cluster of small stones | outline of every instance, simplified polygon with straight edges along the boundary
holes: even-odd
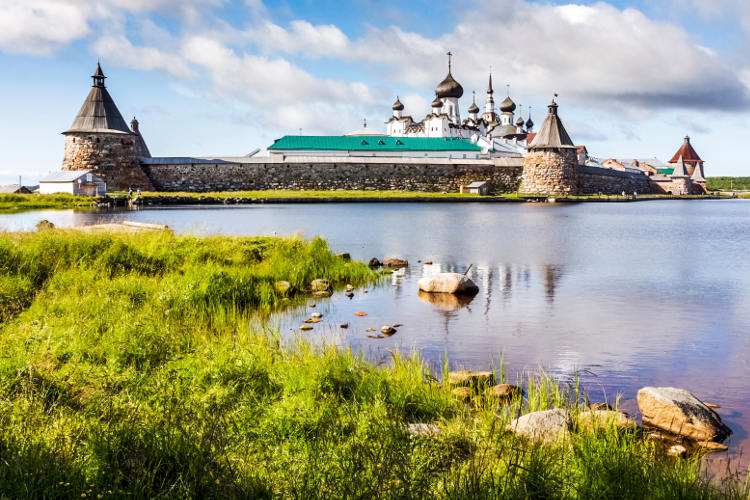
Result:
[[[153,186],[141,167],[136,154],[136,135],[126,134],[98,133],[67,133],[65,141],[65,147],[62,170],[70,170],[74,171],[89,170],[106,180],[108,191],[133,189],[152,190]]]
[[[630,194],[634,193],[644,194],[653,192],[649,178],[644,175],[618,171],[610,169],[593,167],[579,167],[579,175],[581,190],[582,194],[620,194],[623,192]]]
[[[575,148],[565,148],[563,149],[542,149],[529,151],[524,161],[522,180],[520,190],[523,193],[558,194],[578,194],[580,190],[579,176],[576,152]]]
[[[492,194],[516,191],[522,169],[518,166],[500,166],[492,164],[430,163],[365,163],[345,162],[295,163],[158,164],[148,164],[142,166],[156,190],[168,192],[184,191],[194,192],[249,190],[399,190],[445,192],[458,192],[461,186],[479,180],[488,182]]]

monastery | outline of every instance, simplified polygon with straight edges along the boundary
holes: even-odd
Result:
[[[453,76],[449,52],[447,76],[437,85],[431,112],[418,122],[404,112],[404,106],[397,97],[384,133],[371,133],[366,129],[342,136],[285,136],[277,140],[261,154],[233,157],[152,157],[135,118],[127,125],[105,85],[105,76],[99,63],[92,78],[94,84],[70,127],[66,132],[62,171],[86,171],[104,180],[110,190],[206,191],[276,189],[320,189],[456,191],[469,184],[483,181],[490,193],[517,192],[543,195],[644,193],[705,194],[704,163],[687,138],[667,166],[656,160],[599,160],[588,156],[585,146],[575,146],[558,115],[558,105],[553,98],[540,130],[534,134],[532,118],[515,117],[516,105],[509,95],[500,103],[499,114],[495,108],[492,75],[489,76],[484,112],[480,115],[475,97],[467,110],[468,117],[461,120],[459,101],[465,91]]]

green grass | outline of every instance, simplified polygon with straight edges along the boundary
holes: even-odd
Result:
[[[257,327],[257,314],[295,303],[296,298],[277,293],[273,283],[284,279],[303,290],[313,278],[327,278],[336,286],[365,283],[378,278],[368,267],[332,256],[323,240],[174,236],[167,232],[128,234],[89,234],[51,229],[34,234],[0,234],[0,312],[0,495],[5,498],[95,498],[102,497],[226,498],[750,498],[740,482],[711,482],[701,473],[698,459],[671,459],[638,432],[580,431],[554,446],[545,447],[524,441],[503,430],[515,412],[562,406],[575,411],[584,401],[577,384],[560,384],[543,374],[506,375],[502,358],[497,378],[525,384],[529,396],[502,408],[475,391],[471,407],[459,403],[418,356],[393,354],[392,363],[377,367],[345,348],[308,343],[302,334],[290,341]],[[403,424],[415,422],[436,423],[444,430],[435,437],[410,437]]]
[[[415,191],[335,190],[263,190],[259,191],[230,191],[197,193],[193,192],[142,192],[142,197],[159,197],[157,196],[200,198],[275,199],[289,198],[298,199],[311,199],[330,198],[334,199],[349,198],[471,198],[477,198],[481,196],[474,194],[446,193],[437,192]]]
[[[708,190],[717,191],[750,191],[750,177],[730,177],[725,176],[721,177],[708,177],[706,178]]]
[[[53,208],[90,207],[95,205],[97,199],[91,197],[77,196],[59,193],[61,194],[0,194],[0,212],[34,209]]]

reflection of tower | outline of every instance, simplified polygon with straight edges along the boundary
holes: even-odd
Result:
[[[511,266],[506,266],[503,268],[501,268],[502,277],[502,286],[503,298],[507,300],[512,297],[512,285],[513,281],[512,270]]]
[[[484,314],[486,318],[488,317],[491,303],[491,297],[493,289],[493,277],[494,275],[493,266],[487,267],[482,280],[486,298],[485,305],[485,309]]]
[[[562,271],[560,267],[556,265],[548,264],[544,266],[543,275],[545,290],[545,294],[547,299],[550,303],[554,301],[556,287],[562,275]]]

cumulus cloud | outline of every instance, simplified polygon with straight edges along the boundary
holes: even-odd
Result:
[[[240,97],[262,106],[267,111],[266,116],[272,123],[295,123],[297,127],[314,125],[317,120],[333,122],[340,122],[346,110],[372,104],[374,100],[368,87],[360,82],[346,82],[339,80],[317,78],[283,58],[270,58],[249,54],[238,54],[231,48],[211,38],[196,36],[187,38],[184,42],[181,53],[190,62],[204,69],[209,73],[215,93],[225,99]]]
[[[87,17],[81,10],[78,5],[64,3],[53,0],[0,0],[0,50],[10,53],[21,54],[47,55],[53,52],[58,48],[88,34],[90,30]]]
[[[91,49],[98,54],[102,55],[122,66],[149,71],[160,71],[179,78],[192,78],[197,75],[182,58],[156,48],[135,46],[123,35],[102,37],[95,41]]]
[[[735,68],[719,55],[703,46],[681,27],[670,23],[654,21],[635,9],[619,9],[603,2],[588,6],[574,4],[557,6],[517,0],[478,0],[474,8],[468,9],[451,32],[432,38],[393,26],[383,29],[370,28],[361,38],[350,40],[334,26],[316,26],[299,20],[286,28],[267,21],[260,27],[250,29],[248,33],[263,49],[300,54],[309,57],[336,57],[365,63],[372,68],[388,68],[383,74],[394,84],[417,86],[434,85],[442,75],[438,69],[445,64],[445,51],[452,50],[456,55],[453,73],[469,88],[482,88],[490,65],[494,66],[498,81],[509,82],[526,94],[549,95],[557,91],[576,104],[611,108],[680,108],[743,109],[750,106],[750,92]],[[741,0],[721,0],[736,3]]]

